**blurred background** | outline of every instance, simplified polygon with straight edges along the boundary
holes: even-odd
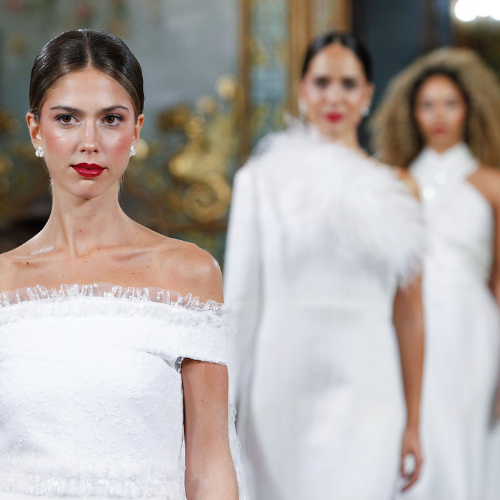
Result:
[[[25,126],[30,72],[35,57],[44,44],[62,31],[78,28],[97,28],[113,33],[125,41],[139,60],[144,71],[146,96],[146,121],[137,155],[132,159],[124,180],[120,201],[126,212],[141,223],[163,234],[194,242],[209,251],[222,263],[233,175],[262,136],[272,130],[283,128],[285,115],[297,112],[297,87],[301,62],[307,43],[315,36],[331,29],[352,31],[363,39],[373,54],[376,86],[375,107],[391,77],[420,55],[442,46],[466,46],[476,49],[496,71],[500,71],[500,0],[71,0],[0,0],[0,252],[6,251],[26,241],[43,227],[51,208],[48,179],[42,160],[36,158]],[[360,131],[363,144],[368,145],[366,127]]]

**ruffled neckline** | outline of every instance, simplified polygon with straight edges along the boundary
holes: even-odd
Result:
[[[415,160],[411,166],[411,170],[415,175],[433,180],[437,172],[444,172],[449,179],[465,179],[475,171],[478,167],[478,163],[466,143],[459,143],[442,153],[439,153],[431,148],[425,148]]]
[[[49,289],[39,285],[32,287],[21,288],[11,291],[0,292],[0,309],[29,302],[45,301],[50,302],[60,302],[74,299],[99,297],[114,300],[128,300],[136,302],[150,302],[162,304],[172,307],[185,309],[193,311],[211,311],[221,314],[231,309],[224,304],[211,300],[203,303],[199,297],[188,294],[184,296],[176,291],[153,287],[124,287],[103,282],[91,284],[61,284],[60,289],[54,288]]]

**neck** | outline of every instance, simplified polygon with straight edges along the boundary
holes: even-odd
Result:
[[[127,228],[131,221],[124,213],[119,205],[116,193],[104,193],[99,197],[88,200],[77,198],[66,192],[61,193],[54,185],[52,210],[47,224],[37,238],[37,246],[46,249],[62,249],[68,251],[71,257],[81,257],[100,247],[117,245],[126,238]]]
[[[326,135],[325,137],[330,141],[341,144],[345,146],[358,152],[364,152],[360,145],[358,139],[357,130],[355,130],[343,135]]]
[[[464,142],[460,139],[461,140],[456,140],[447,142],[437,143],[428,143],[427,146],[428,147],[432,149],[438,153],[441,154],[461,143],[462,142]]]

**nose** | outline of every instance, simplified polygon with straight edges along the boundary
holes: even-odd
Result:
[[[326,93],[326,97],[327,101],[331,104],[335,104],[339,103],[342,99],[342,92],[341,85],[340,85],[336,82],[331,84],[330,84],[328,88]]]
[[[98,133],[97,124],[90,120],[85,122],[82,128],[82,135],[80,149],[80,153],[86,153],[90,154],[98,152]]]

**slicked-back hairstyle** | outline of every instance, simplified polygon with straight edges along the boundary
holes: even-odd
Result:
[[[30,110],[34,115],[36,120],[40,120],[40,112],[50,90],[59,79],[72,72],[91,67],[116,80],[130,96],[134,106],[134,111],[136,118],[143,112],[144,102],[143,76],[140,64],[124,42],[113,35],[98,30],[86,29],[79,29],[65,32],[55,37],[46,44],[36,58],[31,73],[29,96],[30,104]]]
[[[351,50],[360,62],[363,68],[367,81],[373,82],[372,66],[372,62],[370,54],[362,42],[355,35],[336,31],[332,31],[315,38],[308,47],[303,62],[301,76],[302,80],[308,72],[312,59],[322,50],[328,46],[334,44],[339,44]]]
[[[407,168],[418,155],[424,146],[424,142],[418,129],[414,114],[417,95],[424,82],[434,76],[445,76],[454,83],[463,96],[467,105],[467,116],[464,134],[464,138],[476,159],[484,164],[500,167],[500,83],[496,75],[480,58],[476,53],[469,49],[443,48],[421,57],[392,80],[382,102],[370,123],[373,135],[373,147],[378,158],[385,163]]]

